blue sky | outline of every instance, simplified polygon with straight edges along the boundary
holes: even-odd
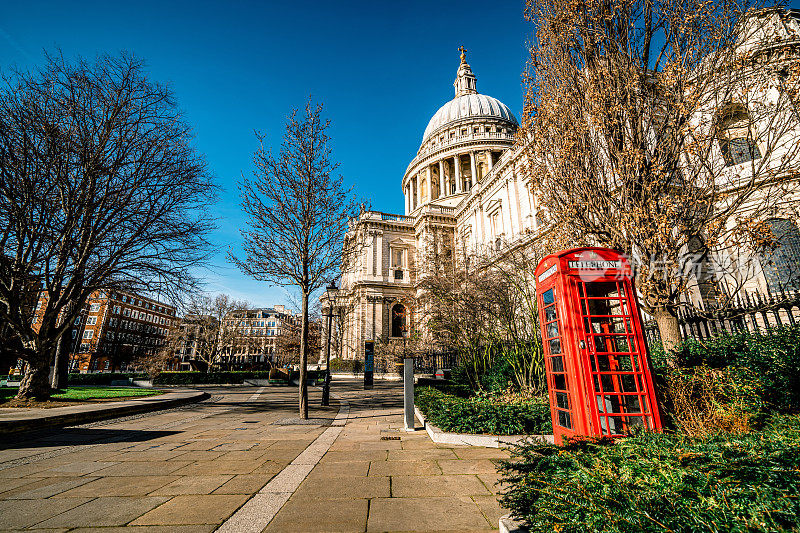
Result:
[[[478,90],[504,101],[519,118],[523,94],[521,79],[531,27],[523,19],[523,0],[492,2],[469,1],[385,2],[240,2],[166,1],[154,2],[2,2],[0,9],[0,66],[34,67],[42,61],[43,50],[61,49],[66,57],[130,50],[147,62],[150,77],[170,84],[196,136],[195,144],[205,155],[222,188],[216,212],[218,229],[211,237],[216,249],[213,272],[205,272],[208,292],[224,292],[262,306],[292,302],[284,289],[248,279],[225,260],[227,249],[239,250],[241,239],[238,230],[243,223],[235,185],[243,173],[252,172],[251,156],[257,146],[254,129],[267,133],[269,143],[279,143],[284,119],[292,107],[301,107],[308,95],[323,101],[332,124],[333,151],[345,180],[378,211],[402,212],[404,203],[399,181],[418,148],[423,130],[432,114],[453,96],[452,84],[459,61],[457,48],[463,44],[468,50],[468,59],[478,79]]]

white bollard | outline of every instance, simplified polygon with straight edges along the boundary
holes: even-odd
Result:
[[[414,395],[414,362],[413,358],[405,358],[403,367],[404,385],[404,422],[406,431],[415,431]]]

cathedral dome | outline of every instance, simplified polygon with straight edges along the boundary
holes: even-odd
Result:
[[[451,209],[499,163],[504,152],[513,146],[518,124],[517,120],[507,106],[495,98],[479,93],[476,88],[476,78],[466,60],[465,49],[461,46],[461,58],[454,83],[455,97],[440,107],[430,120],[425,130],[420,147],[404,173],[402,186],[406,200],[406,214],[415,213],[420,207],[433,203],[439,208]]]
[[[514,130],[518,124],[516,119],[507,106],[495,98],[477,92],[475,76],[466,60],[465,51],[462,46],[460,63],[454,83],[455,97],[441,107],[430,120],[424,132],[421,147],[437,132],[463,121],[479,122],[483,119],[498,120],[506,123]]]
[[[423,145],[433,133],[440,129],[444,129],[456,122],[466,119],[476,119],[483,118],[502,119],[511,123],[516,126],[517,120],[507,106],[497,99],[487,95],[475,93],[460,95],[445,104],[432,116],[424,132],[422,143]]]

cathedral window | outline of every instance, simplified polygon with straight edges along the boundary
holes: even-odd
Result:
[[[753,137],[752,124],[751,118],[744,107],[740,105],[730,106],[719,118],[718,131],[718,139],[720,147],[726,166],[732,166],[761,158],[760,151]]]
[[[771,293],[776,294],[788,290],[800,290],[800,232],[794,221],[785,219],[771,219],[767,221],[773,233],[775,248],[765,253],[762,262],[762,267],[768,288]]]
[[[394,273],[393,276],[395,280],[403,280],[405,275],[404,273],[406,266],[406,254],[404,249],[400,248],[392,248],[391,254],[392,268]]]
[[[503,229],[502,214],[501,209],[498,209],[490,215],[490,226],[492,233],[492,238],[496,240],[503,235]]]
[[[401,304],[395,304],[391,310],[391,337],[403,337],[407,336],[407,312],[406,307]]]

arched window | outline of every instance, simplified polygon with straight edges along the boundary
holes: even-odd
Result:
[[[794,221],[785,219],[770,219],[766,221],[773,232],[775,243],[777,247],[766,253],[762,262],[762,266],[768,288],[771,293],[775,294],[788,290],[800,290],[800,231]]]
[[[730,166],[754,160],[761,157],[760,151],[754,139],[751,117],[742,105],[731,105],[718,116],[717,136],[722,154],[725,160],[726,166]]]
[[[396,304],[392,307],[391,314],[391,337],[402,337],[406,336],[407,330],[406,322],[407,320],[407,311],[405,306],[401,304]]]

